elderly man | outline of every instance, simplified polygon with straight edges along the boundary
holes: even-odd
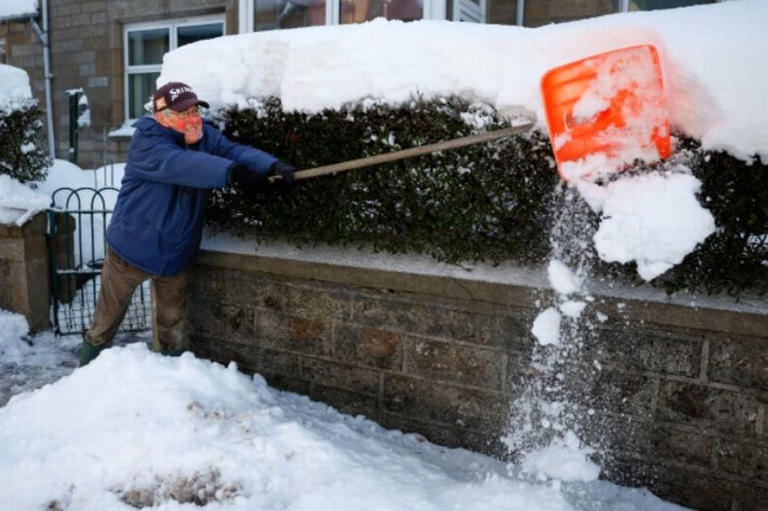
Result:
[[[209,104],[198,99],[190,87],[182,83],[171,82],[158,89],[154,96],[154,117],[145,117],[138,121],[128,154],[124,177],[107,235],[107,252],[101,278],[101,289],[91,329],[86,332],[80,355],[80,366],[87,364],[111,343],[126,312],[135,288],[151,277],[156,303],[156,332],[161,352],[169,355],[180,354],[184,349],[183,314],[189,269],[198,254],[203,218],[210,189],[234,185],[247,194],[268,190],[271,176],[283,189],[293,184],[295,168],[265,152],[232,142],[201,118],[198,108]]]

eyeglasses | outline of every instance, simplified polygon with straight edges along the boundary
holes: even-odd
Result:
[[[176,117],[184,119],[193,116],[200,115],[201,113],[199,107],[196,105],[182,112],[178,112],[172,111]]]

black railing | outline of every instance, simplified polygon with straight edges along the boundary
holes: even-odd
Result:
[[[99,188],[83,187],[79,188],[60,188],[53,192],[48,213],[48,242],[52,300],[51,313],[55,331],[60,334],[81,334],[90,327],[98,299],[101,280],[101,273],[106,251],[106,230],[112,214],[112,208],[119,189],[111,187]],[[120,330],[125,331],[141,331],[151,328],[151,308],[148,280],[136,290]]]

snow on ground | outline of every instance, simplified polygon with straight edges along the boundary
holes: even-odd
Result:
[[[3,358],[11,350],[23,352],[28,367],[61,365],[67,377],[49,371],[50,383],[36,390],[16,394],[0,412],[0,498],[7,509],[46,509],[115,510],[154,505],[158,509],[372,510],[583,510],[671,511],[683,508],[661,501],[644,490],[629,489],[592,479],[591,469],[552,449],[528,462],[538,467],[560,463],[563,481],[520,478],[521,469],[466,450],[441,448],[419,436],[386,430],[360,416],[350,417],[302,396],[271,389],[260,376],[250,377],[238,372],[233,364],[227,367],[188,355],[172,359],[149,352],[145,341],[112,348],[86,367],[73,371],[75,338],[54,338],[49,332],[20,341],[24,326],[15,316],[0,312],[0,325],[13,324],[11,330],[0,329],[0,363],[4,369],[13,365]],[[5,369],[0,377],[0,389],[10,373]]]
[[[701,140],[705,149],[724,149],[745,160],[756,153],[768,156],[768,104],[762,100],[768,85],[764,20],[768,18],[768,3],[763,0],[743,0],[681,9],[625,13],[535,28],[435,21],[400,22],[378,19],[368,23],[261,32],[227,37],[187,45],[165,55],[159,84],[178,79],[190,84],[214,107],[231,103],[245,104],[250,96],[278,95],[286,109],[314,111],[367,97],[395,102],[406,100],[417,90],[427,96],[457,94],[487,102],[500,109],[523,109],[535,115],[542,129],[545,121],[538,83],[545,72],[554,67],[602,52],[640,44],[653,44],[660,50],[671,126]]]

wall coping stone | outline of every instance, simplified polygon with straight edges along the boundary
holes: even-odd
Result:
[[[552,289],[547,281],[545,268],[528,268],[503,265],[496,267],[480,264],[462,266],[439,263],[426,256],[391,255],[356,249],[332,247],[299,248],[285,243],[258,244],[254,241],[220,234],[204,238],[198,264],[223,268],[240,269],[377,289],[402,291],[454,299],[463,299],[503,306],[534,308],[534,302],[541,291]],[[611,319],[629,320],[749,336],[764,336],[768,329],[768,298],[750,298],[737,303],[733,297],[684,294],[668,297],[662,290],[616,286],[612,287],[589,281],[586,286],[593,291],[599,310]]]

